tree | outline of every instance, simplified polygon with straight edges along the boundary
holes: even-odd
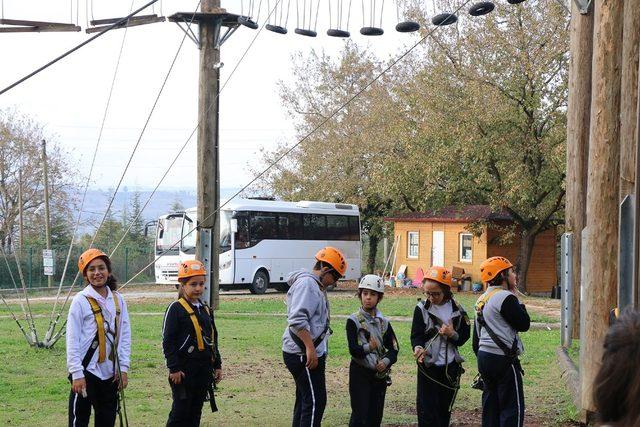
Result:
[[[280,196],[293,199],[315,198],[356,203],[362,208],[364,226],[376,245],[382,217],[392,210],[405,211],[434,210],[448,205],[489,204],[497,211],[508,210],[518,227],[504,233],[505,240],[516,230],[521,243],[517,263],[521,288],[526,289],[526,277],[536,236],[558,224],[564,201],[564,195],[568,44],[568,18],[561,6],[552,0],[533,0],[516,6],[500,7],[485,17],[460,20],[457,26],[440,28],[428,37],[426,45],[410,54],[328,121],[330,115],[368,84],[382,69],[383,62],[348,42],[337,62],[313,52],[306,59],[299,55],[293,57],[294,83],[281,86],[282,98],[295,120],[298,136],[302,137],[315,130],[305,141],[272,169],[264,185]],[[265,154],[267,164],[275,161],[287,148]],[[415,6],[412,10],[424,20],[427,12]],[[423,2],[409,2],[418,7]]]
[[[171,213],[172,212],[177,212],[184,211],[185,209],[179,196],[179,193],[176,192],[174,201],[173,202],[170,208]]]
[[[44,225],[44,199],[41,154],[41,142],[45,137],[42,126],[30,118],[10,110],[0,110],[0,238],[8,250],[17,239],[20,209],[18,193],[21,186],[22,192],[22,205],[25,243],[43,245],[45,240],[42,231]],[[49,143],[47,152],[50,192],[50,206],[52,230],[52,244],[57,245],[68,245],[71,238],[72,223],[67,214],[76,205],[74,200],[76,174],[70,165],[66,154],[55,143]]]
[[[290,200],[306,199],[358,204],[361,210],[361,228],[369,235],[369,258],[367,262],[367,271],[374,271],[378,241],[382,235],[382,220],[391,206],[391,200],[381,197],[375,190],[375,175],[372,171],[380,161],[385,149],[375,135],[382,132],[383,123],[379,120],[383,113],[381,101],[390,97],[382,81],[368,88],[374,95],[357,99],[309,137],[282,162],[277,163],[267,176],[262,187],[266,194],[272,194]],[[290,113],[296,120],[297,135],[302,138],[322,123],[354,93],[364,87],[381,69],[382,64],[367,52],[348,41],[340,57],[336,62],[324,54],[317,54],[314,50],[306,60],[299,54],[294,57],[294,83],[290,85],[280,82],[281,96]],[[270,165],[289,148],[281,145],[276,151],[265,153],[265,163]]]
[[[129,213],[125,227],[125,229],[130,227],[128,237],[130,242],[138,247],[146,246],[147,240],[144,235],[145,223],[141,208],[140,198],[140,194],[137,190],[133,195],[132,201],[130,205]]]
[[[416,137],[403,145],[404,161],[394,165],[409,177],[401,184],[411,189],[410,195],[420,191],[420,197],[407,200],[406,208],[410,210],[421,209],[428,199],[437,205],[475,203],[489,204],[496,210],[506,209],[518,225],[520,248],[517,263],[521,288],[526,290],[526,278],[536,235],[559,224],[564,201],[565,154],[568,53],[568,18],[561,6],[550,0],[538,0],[515,7],[499,7],[491,14],[481,20],[465,20],[463,25],[435,35],[432,39],[437,48],[426,51],[425,65],[408,87],[400,88],[406,96],[398,97],[407,108],[408,129],[417,129]]]

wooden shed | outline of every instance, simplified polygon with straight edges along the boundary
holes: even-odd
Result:
[[[518,228],[514,229],[516,236],[510,244],[500,245],[498,241],[501,229],[514,223],[512,217],[506,212],[493,212],[488,205],[471,205],[463,208],[446,208],[436,212],[414,212],[395,215],[384,219],[394,223],[395,260],[396,272],[399,265],[407,265],[406,273],[408,278],[414,279],[419,268],[425,269],[433,265],[441,265],[450,269],[460,267],[470,274],[472,282],[480,282],[480,264],[488,257],[502,255],[515,262],[518,255],[520,241]],[[527,278],[527,292],[538,294],[550,293],[557,280],[556,233],[555,228],[539,234],[536,239]],[[486,222],[479,237],[471,232],[469,226],[480,221]]]

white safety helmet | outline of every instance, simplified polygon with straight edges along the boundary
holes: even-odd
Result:
[[[382,293],[384,293],[385,286],[382,278],[377,275],[373,274],[367,274],[361,279],[357,289],[367,289]]]

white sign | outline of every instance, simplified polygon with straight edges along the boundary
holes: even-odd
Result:
[[[44,275],[51,276],[55,274],[54,250],[43,250],[43,263]]]

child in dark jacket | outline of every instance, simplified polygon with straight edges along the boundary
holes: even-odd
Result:
[[[367,275],[362,278],[358,288],[358,294],[362,305],[360,309],[349,317],[346,324],[347,337],[351,359],[349,374],[349,388],[352,412],[349,426],[380,426],[382,420],[386,390],[391,381],[389,374],[391,366],[397,361],[398,347],[396,336],[390,323],[377,308],[378,303],[382,300],[384,292],[384,282],[378,275]]]
[[[423,302],[419,302],[414,311],[411,334],[411,342],[418,367],[417,382],[417,410],[419,426],[429,426],[442,427],[449,426],[451,413],[459,387],[460,377],[464,371],[462,367],[463,360],[458,349],[470,338],[470,321],[463,307],[455,301],[451,293],[452,279],[451,273],[446,268],[434,266],[427,271],[423,283],[423,289],[428,298]]]
[[[169,382],[171,387],[173,402],[171,411],[166,426],[199,426],[203,404],[208,395],[213,413],[216,409],[213,386],[222,379],[221,358],[218,349],[218,336],[212,311],[200,298],[203,292],[206,272],[203,264],[199,261],[194,260],[182,263],[179,268],[178,279],[180,283],[180,298],[171,304],[166,311],[163,326],[163,348],[169,374]]]

